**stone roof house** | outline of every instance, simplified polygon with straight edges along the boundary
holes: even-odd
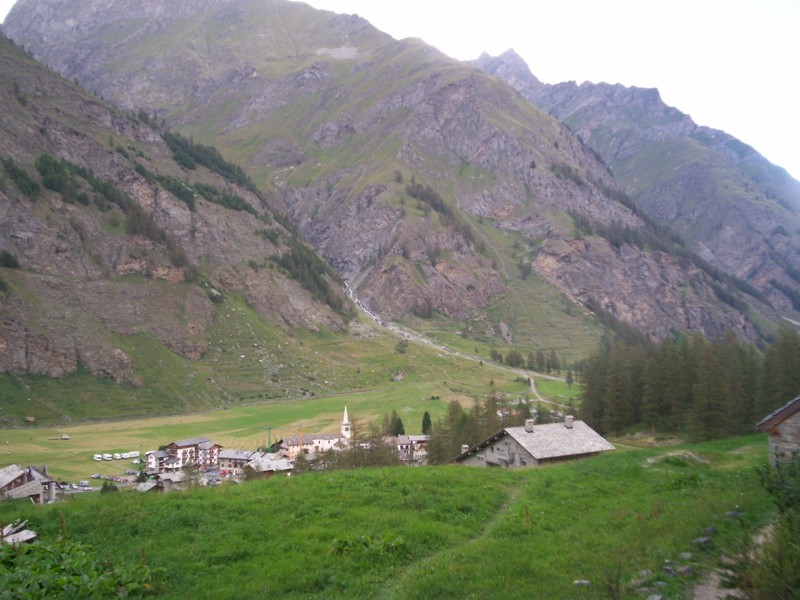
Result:
[[[765,417],[756,425],[756,429],[762,432],[767,431],[769,435],[769,456],[770,464],[774,465],[778,461],[784,462],[791,460],[795,453],[800,453],[800,395]]]
[[[524,427],[507,427],[489,438],[470,448],[464,448],[462,453],[450,462],[473,466],[502,467],[532,467],[548,463],[589,456],[615,449],[612,445],[582,421],[576,421],[568,415],[563,423],[535,425],[533,420],[527,420]]]
[[[248,469],[252,470],[255,475],[265,479],[281,473],[287,474],[291,474],[293,467],[292,462],[280,454],[256,452],[252,454],[251,460],[245,465]]]

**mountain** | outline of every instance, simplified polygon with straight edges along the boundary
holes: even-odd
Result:
[[[245,303],[252,319],[248,327],[270,332],[276,346],[297,328],[337,331],[344,329],[353,310],[336,275],[288,228],[246,176],[209,147],[193,144],[105,103],[35,61],[0,35],[0,92],[3,104],[0,131],[0,373],[57,377],[78,373],[124,385],[133,390],[147,383],[157,387],[173,371],[181,389],[171,391],[172,409],[228,394],[215,365],[197,366],[200,357],[214,357],[222,371],[230,352],[243,370],[238,347],[222,348],[234,334],[219,335],[219,323]],[[250,345],[247,355],[261,355],[261,362],[247,361],[251,376],[261,381],[261,393],[293,394],[302,384],[271,383],[270,374],[281,372],[286,355],[275,348],[256,350]],[[181,144],[199,162],[191,169],[175,161]],[[313,282],[291,261],[302,260],[318,273]],[[4,403],[12,400],[4,391]]]
[[[445,56],[418,40],[393,40],[359,17],[338,15],[283,0],[206,0],[189,4],[150,0],[134,4],[119,0],[19,0],[2,29],[36,58],[139,119],[129,117],[61,80],[56,84],[28,58],[6,67],[3,91],[18,117],[5,121],[3,154],[24,165],[37,182],[34,160],[41,151],[87,167],[115,184],[151,214],[170,242],[142,242],[123,235],[102,211],[71,204],[46,191],[48,209],[29,206],[12,185],[5,192],[12,208],[3,223],[45,218],[62,225],[46,231],[46,244],[66,244],[74,256],[64,263],[86,265],[80,273],[65,272],[59,277],[81,277],[73,293],[91,297],[98,280],[117,293],[78,312],[102,320],[102,329],[123,336],[145,331],[157,337],[170,327],[143,323],[156,309],[172,306],[175,337],[163,342],[191,359],[210,347],[206,331],[212,316],[203,282],[167,286],[195,299],[204,318],[197,324],[177,318],[187,302],[170,305],[160,294],[149,305],[132,307],[140,322],[115,314],[101,317],[105,308],[136,295],[123,285],[127,269],[137,274],[136,287],[163,289],[149,275],[185,278],[185,268],[167,260],[176,247],[216,290],[246,296],[247,304],[276,326],[341,328],[343,311],[301,295],[299,283],[268,267],[293,248],[291,230],[274,222],[283,214],[352,287],[363,303],[383,319],[404,319],[424,329],[454,332],[482,343],[551,349],[574,356],[583,353],[601,334],[595,316],[612,325],[627,324],[659,339],[684,329],[714,336],[730,328],[751,341],[766,335],[777,316],[753,289],[719,272],[681,247],[626,199],[605,165],[562,123],[531,105],[503,81]],[[263,193],[234,187],[252,211],[222,208],[197,191],[203,182],[222,190],[230,186],[202,168],[188,169],[183,150],[214,145],[229,162],[239,164]],[[23,269],[7,275],[14,295],[20,279],[27,287],[55,268],[44,253],[37,259],[24,248],[30,237],[4,226],[1,246],[19,257]],[[148,172],[188,183],[199,198],[194,212]],[[71,345],[52,353],[51,364],[64,355],[64,372],[88,361],[90,372],[104,372]],[[25,313],[4,318],[15,325],[43,318],[36,290]],[[61,304],[58,318],[71,332],[92,330]],[[181,134],[168,150],[159,138],[166,126]],[[32,361],[20,359],[3,368],[38,372]],[[78,99],[40,109],[67,90]],[[73,213],[87,234],[82,238],[68,222]],[[120,267],[111,257],[133,255],[130,267]],[[106,343],[101,356],[114,356],[114,344]],[[186,350],[176,340],[196,340]],[[26,126],[14,131],[14,119]]]
[[[618,85],[568,82],[552,85],[541,83],[530,71],[526,63],[512,49],[498,57],[483,55],[474,64],[508,82],[532,103],[560,119],[610,166],[619,185],[646,215],[676,231],[692,250],[718,268],[754,286],[783,314],[795,313],[800,307],[800,186],[785,170],[770,163],[751,147],[724,132],[696,125],[690,117],[664,103],[657,90]]]

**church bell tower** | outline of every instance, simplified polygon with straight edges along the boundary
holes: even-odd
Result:
[[[341,425],[341,431],[342,437],[349,440],[351,437],[351,426],[348,418],[347,407],[344,408],[344,413]]]

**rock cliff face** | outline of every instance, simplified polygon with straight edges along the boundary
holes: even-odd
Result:
[[[679,258],[636,210],[622,202],[612,174],[566,126],[522,99],[511,87],[469,66],[447,58],[418,40],[394,41],[359,18],[318,11],[300,3],[210,0],[193,4],[190,12],[173,2],[146,0],[134,8],[120,0],[85,2],[20,0],[7,18],[4,30],[41,60],[118,105],[156,115],[195,140],[221,147],[267,189],[274,207],[289,214],[298,229],[358,292],[361,299],[385,319],[434,310],[454,319],[481,316],[496,294],[530,293],[523,280],[528,274],[546,280],[570,298],[661,337],[679,328],[714,335],[729,327],[752,340],[758,334],[745,314],[747,302],[767,313],[771,310],[697,267],[686,252]],[[508,247],[496,241],[504,234],[515,242]],[[215,226],[206,235],[224,237]]]
[[[3,36],[0,40],[0,92],[4,109],[0,118],[0,155],[4,161],[0,189],[0,249],[18,263],[18,268],[0,268],[0,373],[38,373],[58,377],[81,369],[120,382],[139,383],[135,361],[118,345],[121,337],[137,334],[149,335],[183,358],[198,359],[208,347],[215,299],[229,293],[242,293],[264,318],[283,327],[342,328],[342,318],[328,306],[312,299],[298,284],[274,269],[253,269],[250,265],[284,253],[291,234],[271,219],[271,214],[253,192],[236,185],[201,167],[189,172],[175,163],[158,130],[103,103],[30,59]],[[226,208],[194,193],[194,209],[164,186],[166,179],[185,189],[197,183],[235,195],[246,202],[251,212]],[[43,156],[52,158],[63,170],[61,184],[46,181],[38,166]],[[26,192],[25,177],[39,187],[37,193]]]
[[[800,184],[782,169],[771,164],[752,148],[725,133],[695,124],[689,116],[664,104],[656,89],[630,88],[618,85],[567,82],[554,85],[543,84],[532,74],[523,60],[512,50],[498,57],[484,55],[475,62],[476,66],[505,80],[532,102],[564,122],[596,152],[612,170],[621,187],[645,213],[679,233],[696,253],[717,267],[753,285],[777,308],[786,314],[799,310],[800,274]]]

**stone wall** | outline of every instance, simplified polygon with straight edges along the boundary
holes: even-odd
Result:
[[[800,452],[800,412],[797,412],[778,425],[770,431],[769,444],[770,463],[773,465],[776,457],[783,461],[790,460],[794,452]]]

